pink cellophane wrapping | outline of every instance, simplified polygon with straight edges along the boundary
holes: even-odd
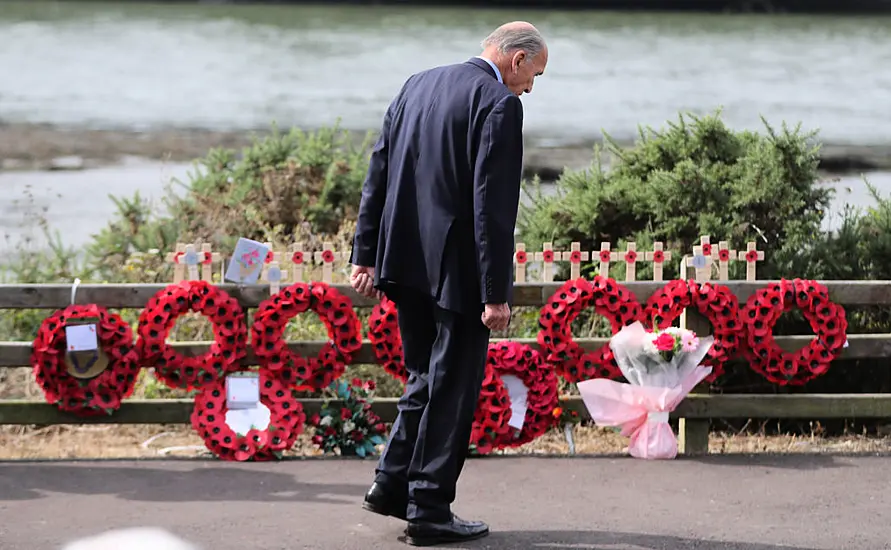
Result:
[[[691,353],[679,354],[671,363],[644,355],[641,346],[648,334],[639,322],[625,327],[613,337],[610,344],[620,368],[630,384],[604,379],[592,379],[578,383],[580,394],[591,417],[599,426],[620,427],[622,435],[629,437],[629,455],[644,459],[674,459],[677,455],[677,440],[669,423],[669,415],[697,384],[711,373],[712,368],[699,365],[713,342],[711,337],[702,338],[700,348]]]

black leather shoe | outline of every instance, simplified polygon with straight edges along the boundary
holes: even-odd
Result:
[[[384,488],[381,484],[374,482],[366,493],[363,508],[366,510],[380,515],[393,517],[406,521],[407,495],[396,495]]]
[[[405,543],[414,546],[431,546],[441,544],[470,541],[482,538],[489,534],[489,526],[483,522],[464,520],[453,514],[451,520],[443,523],[438,523],[422,521],[410,521],[405,531]]]

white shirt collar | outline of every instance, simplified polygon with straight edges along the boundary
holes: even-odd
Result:
[[[503,84],[503,81],[502,76],[499,70],[495,64],[490,60],[486,58],[481,56],[477,56],[478,58],[483,60],[490,65],[490,66],[495,72],[498,82]]]

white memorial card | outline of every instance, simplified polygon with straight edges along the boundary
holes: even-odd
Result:
[[[227,408],[231,410],[255,408],[260,401],[259,375],[253,373],[250,375],[231,375],[226,378],[226,400]]]
[[[271,417],[271,413],[268,407],[261,403],[257,403],[253,408],[228,410],[225,415],[225,422],[235,433],[242,436],[248,433],[252,429],[263,431],[267,429],[270,423]]]
[[[527,411],[527,403],[528,389],[519,378],[513,375],[502,375],[502,381],[508,391],[511,402],[511,409],[512,413],[508,425],[518,430],[522,429],[524,424]]]
[[[94,351],[98,349],[98,342],[96,328],[96,324],[85,324],[83,325],[69,325],[65,327],[67,347],[69,352],[88,351]]]

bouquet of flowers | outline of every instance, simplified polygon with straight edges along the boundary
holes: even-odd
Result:
[[[713,336],[700,337],[691,331],[674,327],[649,332],[639,321],[625,327],[612,337],[610,345],[618,365],[628,384],[606,379],[595,379],[579,382],[578,387],[586,407],[593,420],[600,425],[620,428],[623,435],[630,437],[629,452],[633,457],[649,459],[671,459],[677,456],[677,440],[668,422],[669,415],[694,387],[711,373],[712,367],[700,366],[714,341]]]
[[[385,444],[386,430],[384,423],[371,409],[370,401],[376,386],[372,380],[365,382],[359,379],[354,379],[351,385],[344,381],[334,381],[330,387],[336,393],[337,402],[325,401],[320,414],[312,416],[309,423],[313,428],[312,442],[326,453],[332,453],[348,456],[370,457],[377,454],[377,446]]]

